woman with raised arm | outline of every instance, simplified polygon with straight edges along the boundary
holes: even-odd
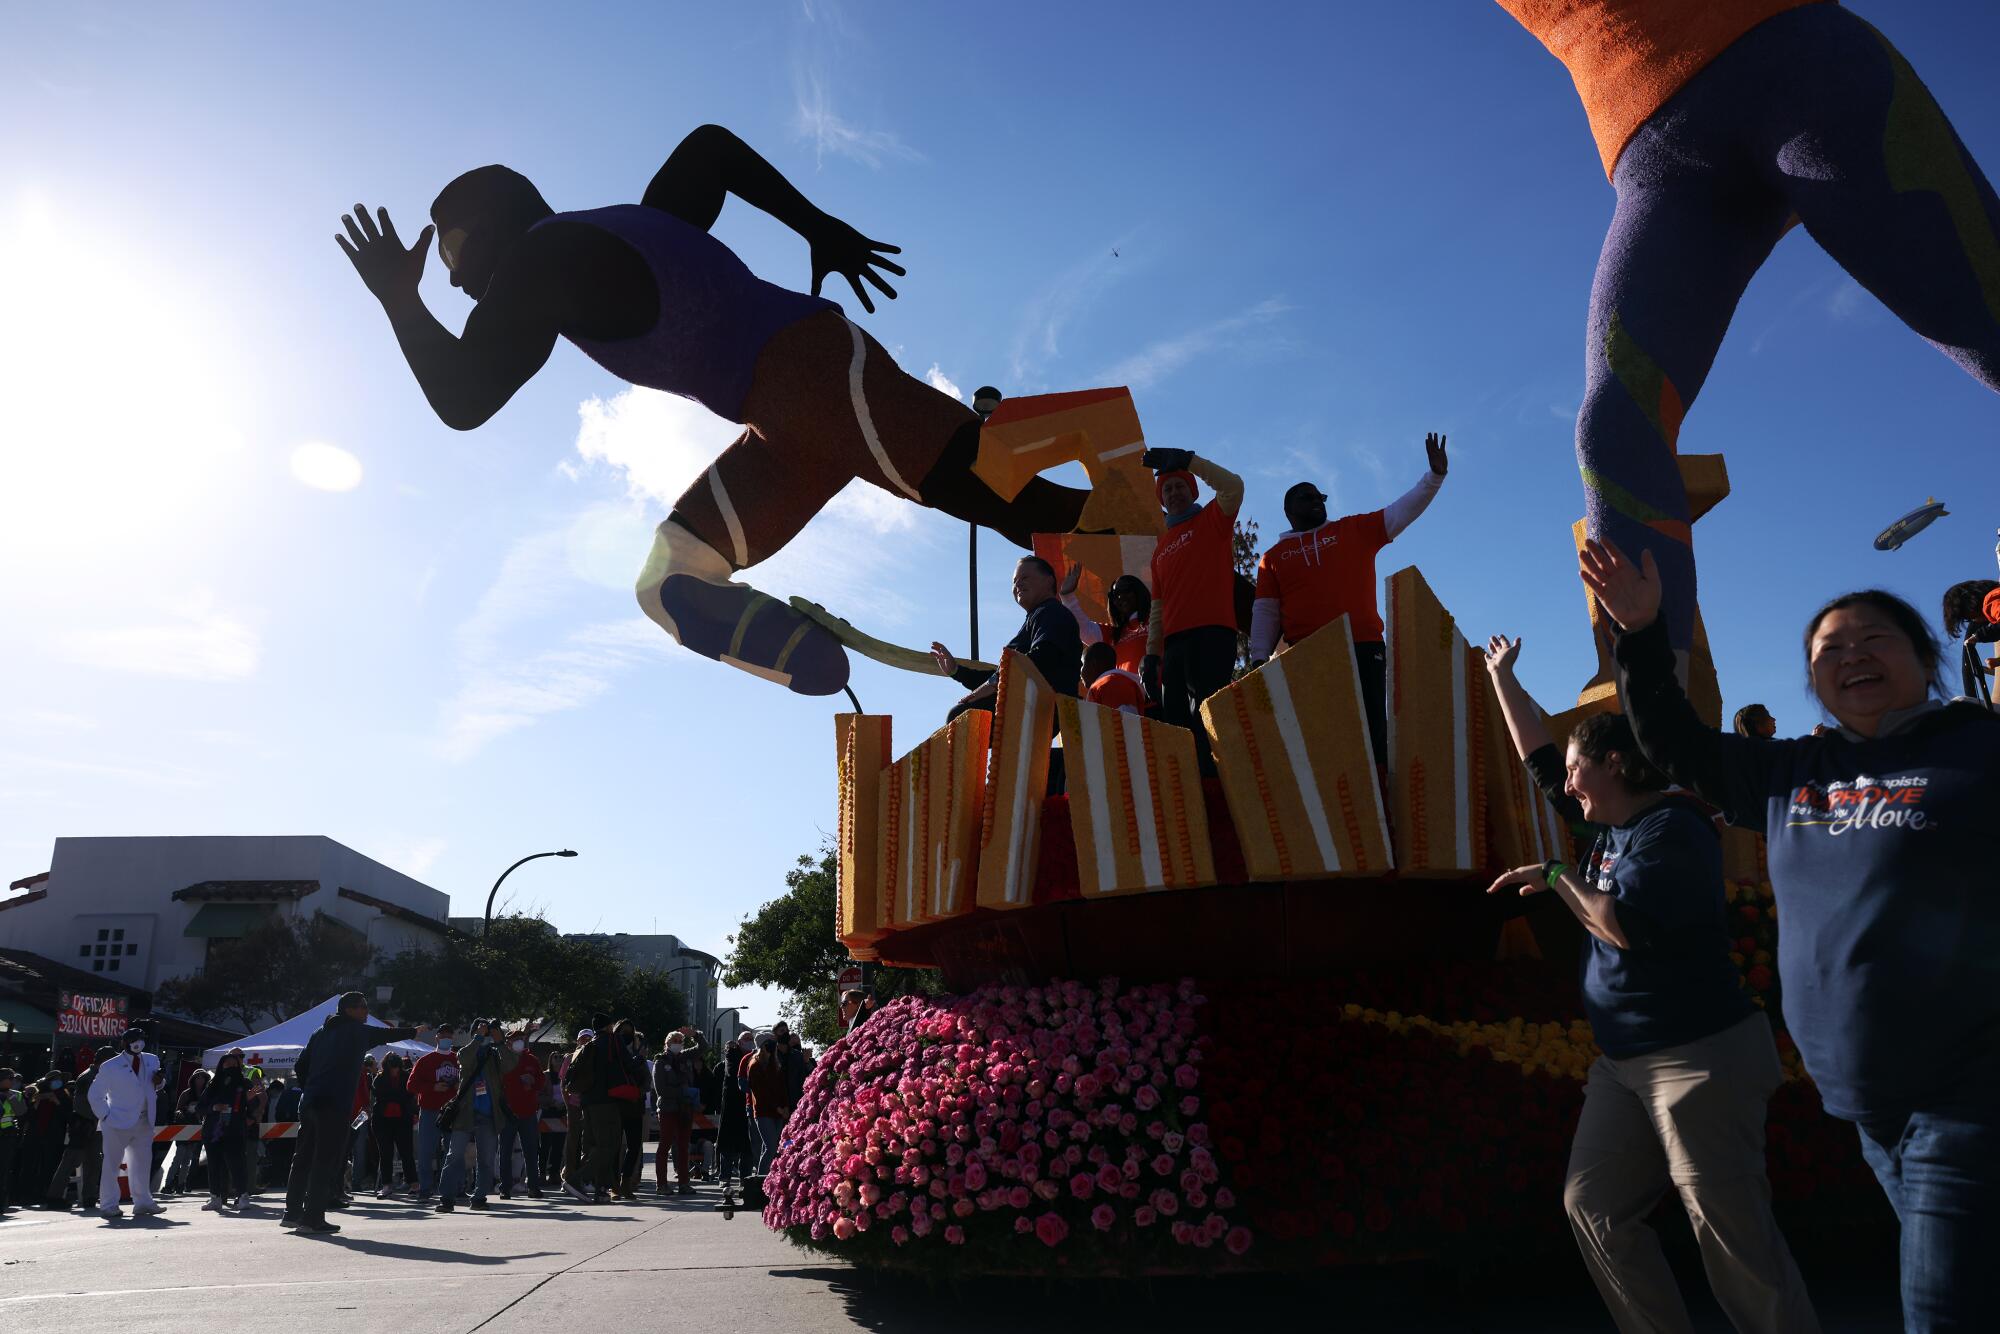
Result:
[[[2000,720],[1979,704],[1941,702],[1939,645],[1921,616],[1902,599],[1878,589],[1849,593],[1827,602],[1805,625],[1808,684],[1836,726],[1820,735],[1781,741],[1725,735],[1700,722],[1680,685],[1660,610],[1661,577],[1649,552],[1637,567],[1612,544],[1589,542],[1579,556],[1582,577],[1620,632],[1615,648],[1621,695],[1645,756],[1739,823],[1765,833],[1780,924],[1778,957],[1787,1023],[1829,1112],[1858,1126],[1862,1150],[1901,1221],[1902,1292],[1906,1329],[1919,1332],[1989,1328],[2000,1291],[2000,1018],[2000,900],[1991,863],[1991,822],[2000,798]]]
[[[1560,753],[1513,669],[1521,643],[1495,635],[1486,648],[1486,664],[1516,751],[1565,821],[1593,839],[1580,868],[1556,860],[1503,873],[1488,890],[1554,891],[1590,936],[1579,964],[1584,1007],[1602,1053],[1591,1067],[1565,1181],[1564,1204],[1583,1257],[1620,1331],[1689,1331],[1693,1329],[1649,1215],[1669,1189],[1681,1195],[1716,1299],[1739,1331],[1815,1331],[1820,1329],[1801,1276],[1772,1214],[1763,1143],[1768,1101],[1783,1075],[1768,1018],[1750,1004],[1731,961],[1719,837],[1708,814],[1689,798],[1667,792],[1668,779],[1641,755],[1625,717],[1607,712],[1583,720]]]

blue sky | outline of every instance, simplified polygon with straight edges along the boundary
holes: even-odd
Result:
[[[530,174],[559,209],[633,201],[683,132],[707,120],[736,129],[824,208],[906,251],[902,298],[862,321],[913,373],[1018,393],[1131,383],[1150,441],[1209,452],[1248,477],[1247,513],[1276,535],[1284,486],[1312,478],[1348,509],[1375,508],[1417,479],[1426,429],[1450,433],[1454,469],[1438,502],[1384,557],[1383,573],[1416,562],[1469,630],[1525,634],[1524,680],[1551,710],[1566,706],[1594,667],[1567,529],[1582,507],[1571,445],[1590,275],[1613,202],[1565,71],[1491,3],[1013,6],[760,6],[454,6],[402,14],[248,7],[12,6],[0,20],[0,856],[8,880],[41,870],[60,834],[324,833],[432,882],[473,913],[497,872],[523,852],[568,844],[584,856],[532,864],[508,888],[568,929],[671,931],[712,950],[834,823],[831,702],[804,699],[678,650],[641,619],[628,588],[664,504],[734,432],[681,402],[631,394],[570,347],[480,431],[454,434],[430,416],[377,308],[331,241],[343,209],[383,203],[413,236],[437,187],[464,168],[499,160]],[[1943,585],[1993,571],[1996,401],[1854,286],[1803,234],[1792,234],[1754,282],[1681,439],[1684,451],[1725,453],[1736,493],[1697,528],[1706,613],[1729,706],[1762,698],[1790,730],[1810,723],[1796,634],[1812,604],[1850,585],[1886,584],[1932,610]],[[965,645],[964,528],[863,487],[839,499],[759,583],[815,596],[890,639]],[[1999,11],[1985,5],[1857,3],[1913,60],[1976,155],[2000,170]],[[854,688],[910,745],[940,719],[956,688],[859,663]],[[736,202],[715,230],[766,278],[803,285],[804,244]],[[1012,633],[1004,542],[982,540],[984,648]],[[1932,494],[1955,511],[1899,554],[1873,553],[1872,534]],[[425,295],[454,328],[467,309],[432,259]]]

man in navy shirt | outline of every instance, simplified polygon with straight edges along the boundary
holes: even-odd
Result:
[[[1005,647],[1027,655],[1052,689],[1059,694],[1076,696],[1081,670],[1082,637],[1072,614],[1061,604],[1052,567],[1040,557],[1030,555],[1019,560],[1013,576],[1012,594],[1027,614],[1021,628]],[[931,650],[941,673],[973,688],[952,707],[949,718],[974,707],[991,711],[998,686],[998,673],[963,667],[942,643],[933,642]]]
[[[1581,722],[1560,754],[1512,669],[1520,644],[1495,636],[1486,661],[1514,744],[1539,785],[1573,829],[1581,822],[1594,838],[1581,868],[1557,860],[1504,873],[1488,890],[1553,891],[1589,934],[1581,962],[1583,1004],[1602,1054],[1590,1069],[1563,1198],[1581,1253],[1619,1330],[1692,1330],[1678,1287],[1646,1217],[1670,1188],[1682,1197],[1716,1298],[1739,1331],[1815,1332],[1820,1328],[1801,1277],[1771,1212],[1763,1149],[1767,1104],[1783,1077],[1768,1018],[1747,999],[1730,958],[1719,833],[1703,807],[1667,790],[1669,780],[1645,758],[1623,716],[1602,713]]]

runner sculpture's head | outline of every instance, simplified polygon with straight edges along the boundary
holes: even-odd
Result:
[[[476,301],[482,298],[499,265],[534,224],[551,215],[552,210],[537,189],[527,178],[507,167],[491,164],[462,174],[445,187],[433,202],[430,215],[437,230],[438,253],[451,274],[451,282]]]

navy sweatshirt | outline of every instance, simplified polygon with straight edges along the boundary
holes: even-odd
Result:
[[[1614,896],[1614,912],[1630,947],[1624,950],[1589,935],[1579,960],[1584,1007],[1598,1045],[1611,1059],[1626,1059],[1695,1041],[1734,1026],[1754,1010],[1731,960],[1720,839],[1708,814],[1687,798],[1669,795],[1619,826],[1588,826],[1595,839],[1576,877],[1594,891]],[[1528,755],[1527,768],[1562,816],[1573,824],[1582,820],[1580,805],[1564,791],[1563,760],[1551,743]]]
[[[1978,704],[1949,704],[1889,736],[1857,741],[1836,734],[1785,740],[1750,739],[1718,733],[1702,725],[1679,686],[1665,629],[1657,623],[1617,641],[1621,696],[1646,757],[1723,810],[1731,822],[1764,832],[1779,915],[1779,961],[1786,1021],[1830,1113],[1853,1121],[1888,1120],[1992,1094],[2000,1065],[2000,880],[1994,868],[1994,819],[2000,808],[2000,719]]]

